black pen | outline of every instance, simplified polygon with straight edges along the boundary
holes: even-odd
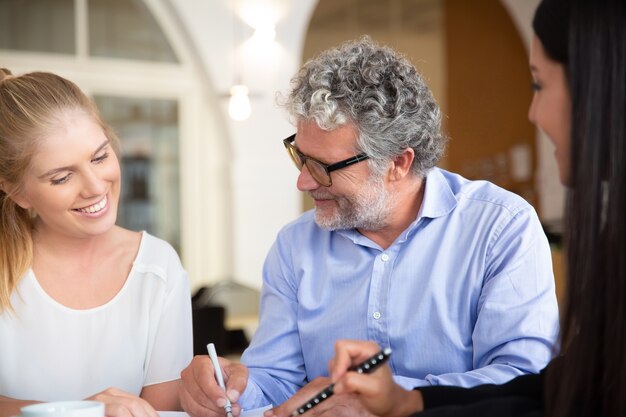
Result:
[[[349,369],[359,373],[370,373],[379,366],[387,361],[391,354],[391,348],[385,348],[363,362]],[[334,394],[334,384],[330,384],[330,385],[292,412],[291,416],[297,416],[302,414],[311,409]]]

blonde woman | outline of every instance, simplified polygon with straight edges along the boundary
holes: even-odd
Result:
[[[181,371],[192,357],[192,334],[188,277],[171,245],[146,233],[127,230],[115,225],[120,193],[119,139],[101,119],[95,105],[74,83],[51,73],[37,72],[16,76],[6,69],[0,69],[0,416],[18,415],[20,406],[39,401],[90,399],[104,402],[107,416],[157,417],[156,410],[179,410],[178,381]]]

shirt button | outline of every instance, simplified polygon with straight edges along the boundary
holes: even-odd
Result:
[[[381,257],[381,258],[383,262],[387,262],[389,259],[389,255],[385,253],[383,253]]]
[[[374,312],[373,315],[374,319],[376,319],[377,320],[381,318],[381,313],[379,312]]]

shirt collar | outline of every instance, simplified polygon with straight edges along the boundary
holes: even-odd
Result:
[[[433,168],[427,175],[425,182],[425,187],[424,196],[420,210],[418,214],[417,219],[422,217],[435,218],[443,216],[452,211],[457,206],[457,199],[445,178],[441,169],[437,168]]]
[[[415,221],[413,221],[399,237],[396,241],[404,242],[415,228],[419,221],[422,217],[431,218],[435,218],[443,216],[452,211],[457,206],[457,200],[442,172],[439,168],[433,168],[427,175],[424,184],[425,188],[423,201]],[[336,230],[337,233],[353,241],[354,243],[369,246],[374,245],[369,239],[362,235],[355,229],[344,229],[340,230]]]

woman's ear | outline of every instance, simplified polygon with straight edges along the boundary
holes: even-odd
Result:
[[[9,184],[4,178],[0,177],[0,192],[3,192],[8,195],[9,193],[8,184]]]
[[[6,194],[8,198],[12,200],[19,206],[24,209],[30,209],[32,206],[26,197],[23,196],[21,192],[14,193],[15,188],[14,185],[0,177],[0,190]]]
[[[390,181],[397,181],[401,180],[406,177],[410,173],[411,167],[415,157],[413,148],[407,148],[399,155],[392,161],[392,165],[389,176]]]

